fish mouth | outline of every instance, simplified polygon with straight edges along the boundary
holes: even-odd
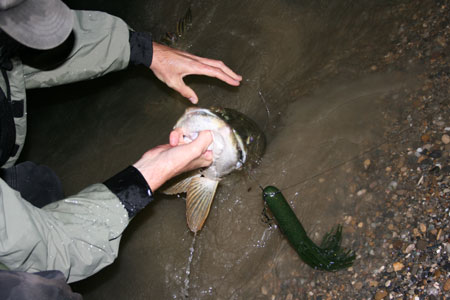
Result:
[[[233,133],[237,141],[237,148],[238,156],[238,161],[236,165],[236,168],[239,169],[243,166],[246,161],[247,157],[247,153],[246,148],[242,139],[240,135],[233,129]]]

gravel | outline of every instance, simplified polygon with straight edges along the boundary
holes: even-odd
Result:
[[[348,188],[348,195],[355,195],[371,202],[343,217],[344,235],[348,247],[356,251],[357,257],[355,264],[348,269],[333,273],[314,271],[309,280],[293,277],[288,280],[281,280],[271,289],[264,287],[262,294],[269,299],[450,299],[450,201],[450,60],[449,56],[450,26],[450,1],[392,1],[389,18],[396,18],[396,25],[390,36],[390,44],[384,55],[373,57],[367,63],[367,73],[384,72],[399,70],[407,72],[419,64],[421,71],[417,72],[418,85],[405,91],[406,97],[399,97],[397,93],[391,93],[392,108],[386,108],[388,116],[397,116],[385,133],[387,142],[378,149],[367,154],[356,163],[357,173]],[[399,109],[400,113],[389,113],[389,109]]]

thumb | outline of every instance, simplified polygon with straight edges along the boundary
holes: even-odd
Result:
[[[196,148],[197,146],[200,151],[200,155],[207,151],[209,146],[212,144],[213,140],[213,136],[211,132],[212,131],[206,130],[205,131],[201,131],[198,136],[191,144],[195,145]]]
[[[195,92],[188,86],[182,81],[178,89],[177,87],[177,90],[182,96],[186,98],[194,104],[197,104],[198,102],[198,98]]]

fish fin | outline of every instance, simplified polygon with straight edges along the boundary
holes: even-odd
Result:
[[[196,177],[191,180],[187,193],[186,206],[186,214],[188,226],[192,232],[197,232],[202,228],[205,221],[209,213],[210,209],[219,181],[214,180],[203,177]]]
[[[173,195],[187,192],[192,179],[197,177],[201,177],[199,172],[189,172],[176,177],[163,186],[160,190],[163,193],[167,195]]]

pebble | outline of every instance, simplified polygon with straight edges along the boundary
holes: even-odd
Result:
[[[426,241],[421,239],[422,240],[418,240],[416,245],[417,249],[422,251],[426,249],[427,248],[427,244],[428,244]]]
[[[363,164],[364,165],[364,169],[366,170],[370,167],[371,163],[370,159],[366,159]]]
[[[407,246],[405,250],[405,253],[411,253],[415,248],[415,244],[411,244]]]
[[[378,281],[374,280],[370,280],[369,282],[369,286],[372,287],[377,287],[379,285]]]
[[[430,140],[430,136],[428,134],[424,134],[423,136],[422,134],[421,140],[425,143],[429,142]]]
[[[399,184],[395,181],[391,181],[388,186],[388,188],[392,191],[396,189],[398,185]]]
[[[403,246],[403,242],[400,240],[395,240],[392,244],[394,249],[400,250],[400,248],[401,250]]]
[[[426,232],[426,228],[425,224],[421,223],[419,224],[420,230],[421,232],[425,233]]]
[[[430,143],[423,145],[423,153],[427,153],[431,150],[432,146],[432,144],[428,144]]]
[[[357,192],[357,196],[361,196],[365,194],[367,191],[366,189],[362,189]]]
[[[428,286],[427,293],[429,295],[438,296],[439,294],[439,289],[433,286],[429,287]]]
[[[417,160],[417,164],[418,162],[420,164],[423,160],[427,159],[427,156],[425,155],[420,155]]]
[[[354,284],[355,289],[359,290],[363,287],[363,283],[359,281]]]
[[[261,289],[261,293],[264,295],[268,295],[268,288],[266,286],[262,286]]]
[[[384,299],[388,294],[386,290],[379,290],[375,295],[375,299],[378,300]]]
[[[402,270],[404,268],[404,264],[400,262],[395,262],[394,264],[393,262],[393,267],[394,271],[397,271],[395,272]]]
[[[445,144],[446,144],[446,145],[450,143],[450,136],[446,134],[445,134],[441,137],[441,141]]]
[[[428,156],[434,158],[440,158],[442,155],[442,151],[439,150],[435,150],[431,152]]]
[[[450,291],[450,278],[448,279],[447,279],[443,287],[443,290],[447,292],[448,291]]]
[[[422,162],[421,160],[420,167],[423,169],[428,167],[432,165],[433,163],[431,159],[426,158],[426,160],[425,158]]]

